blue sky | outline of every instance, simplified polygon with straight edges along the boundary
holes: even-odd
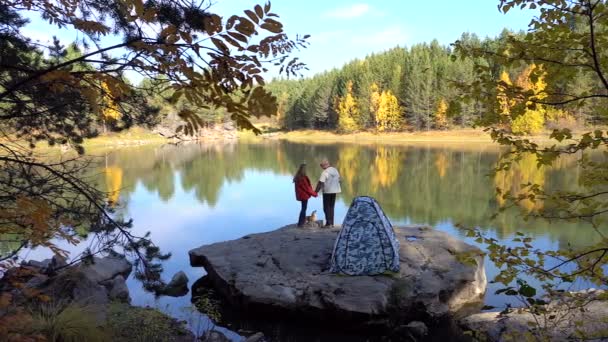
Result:
[[[339,66],[355,58],[361,58],[373,52],[378,52],[397,46],[410,46],[415,43],[426,42],[436,39],[443,44],[448,44],[458,39],[463,32],[473,32],[482,37],[498,35],[503,28],[525,30],[533,14],[530,10],[523,11],[513,10],[506,14],[500,13],[497,8],[498,0],[432,0],[424,1],[402,0],[379,0],[371,2],[312,0],[305,1],[275,0],[272,4],[272,11],[279,14],[288,34],[310,34],[311,46],[299,55],[310,68],[309,75]],[[252,6],[253,1],[235,0],[219,0],[216,5],[216,11],[221,14],[234,13]]]
[[[497,35],[504,27],[516,30],[525,29],[534,12],[512,10],[506,15],[499,12],[497,8],[498,0],[434,0],[424,1],[402,0],[381,0],[373,2],[306,0],[308,1],[276,0],[272,2],[272,11],[279,14],[287,32],[291,35],[300,34],[311,34],[310,47],[298,55],[311,69],[304,76],[311,76],[315,73],[338,67],[355,58],[361,58],[373,52],[379,52],[397,46],[410,46],[415,43],[426,42],[436,39],[443,44],[448,44],[456,40],[464,32],[471,32],[483,37]],[[264,1],[228,0],[215,0],[211,10],[221,15],[242,14],[243,9],[248,9]],[[48,39],[54,34],[59,36],[62,41],[67,42],[71,41],[76,37],[73,33],[49,28],[38,20],[34,19],[25,32],[33,38]]]

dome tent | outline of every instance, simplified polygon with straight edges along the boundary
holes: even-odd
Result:
[[[335,243],[332,255],[330,272],[351,275],[373,275],[383,273],[387,271],[398,272],[400,267],[399,252],[399,243],[395,236],[393,228],[390,222],[375,199],[367,196],[361,196],[355,198],[351,204]]]

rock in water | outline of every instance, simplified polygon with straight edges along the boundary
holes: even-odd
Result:
[[[331,254],[339,228],[314,230],[298,229],[291,225],[271,232],[249,235],[245,238],[200,247],[189,252],[191,266],[204,266],[217,290],[234,304],[252,308],[268,309],[272,312],[285,312],[310,315],[320,319],[351,320],[355,319],[386,318],[396,313],[411,321],[459,314],[476,305],[480,307],[486,287],[486,278],[481,251],[443,232],[425,227],[410,227],[396,228],[395,232],[400,244],[400,273],[376,276],[345,276],[328,273]],[[458,255],[473,255],[475,262],[471,264],[460,263]]]
[[[188,283],[189,279],[183,271],[179,271],[173,276],[171,280],[160,292],[160,294],[174,297],[178,297],[186,295],[189,291],[188,287]]]
[[[250,336],[245,339],[245,342],[261,342],[265,341],[265,337],[263,333],[261,331]]]

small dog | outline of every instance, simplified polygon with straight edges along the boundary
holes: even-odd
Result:
[[[312,215],[306,216],[306,223],[315,223],[317,219],[316,214],[316,210],[313,210],[311,214]]]

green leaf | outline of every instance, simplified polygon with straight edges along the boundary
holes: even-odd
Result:
[[[525,284],[521,286],[519,290],[519,293],[525,297],[532,297],[536,295],[536,289],[526,284]]]

